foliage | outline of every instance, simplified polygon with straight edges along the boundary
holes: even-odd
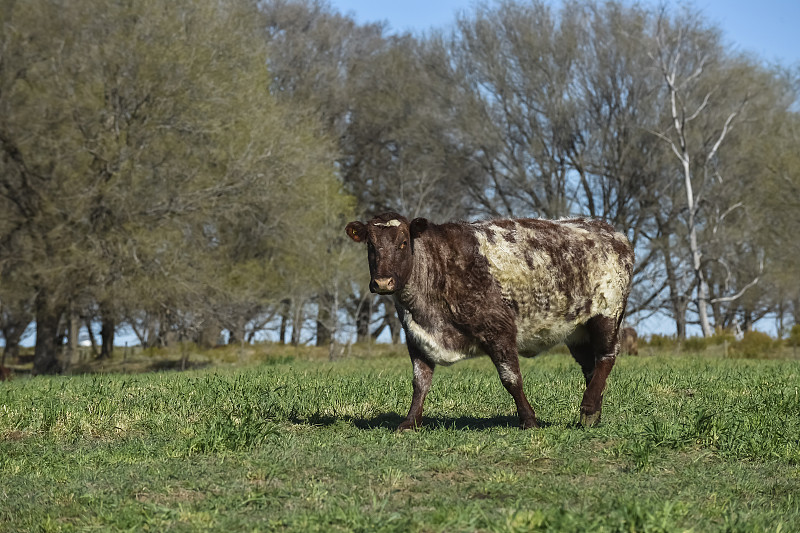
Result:
[[[726,343],[731,344],[736,341],[736,337],[734,333],[730,331],[717,329],[712,337],[707,338],[708,343],[712,345],[718,345]]]
[[[674,349],[677,340],[672,336],[659,334],[651,334],[648,338],[640,340],[644,345],[660,350]]]
[[[486,357],[437,371],[422,429],[415,433],[394,433],[410,398],[410,368],[405,356],[337,362],[281,358],[277,352],[270,363],[245,368],[125,375],[19,378],[0,388],[0,472],[4,481],[0,519],[8,530],[148,529],[329,531],[334,530],[459,531],[469,530],[518,531],[534,528],[577,531],[785,530],[800,519],[796,470],[800,455],[800,424],[797,417],[797,360],[737,360],[675,355],[620,359],[612,373],[604,404],[603,425],[587,430],[576,427],[583,379],[569,355],[551,355],[521,362],[525,385],[545,428],[519,431],[514,408]]]
[[[788,346],[796,347],[800,346],[800,324],[796,324],[791,327],[790,334],[786,342]]]
[[[578,0],[480,3],[456,16],[454,26],[420,35],[391,33],[383,23],[360,24],[322,0],[123,2],[43,0],[1,0],[0,59],[0,310],[4,340],[13,347],[32,319],[37,324],[36,372],[56,372],[71,364],[79,328],[102,323],[102,355],[113,343],[113,332],[123,324],[133,329],[145,347],[188,341],[211,347],[225,331],[229,342],[246,342],[269,326],[294,345],[303,342],[311,322],[315,343],[332,347],[354,331],[361,342],[388,324],[396,339],[400,328],[389,301],[373,299],[366,289],[363,251],[343,241],[342,226],[353,217],[390,209],[439,221],[487,216],[601,216],[629,235],[637,254],[629,316],[669,315],[675,322],[676,341],[685,339],[689,324],[700,324],[705,337],[740,322],[746,329],[766,317],[776,317],[782,334],[786,317],[800,319],[796,269],[800,122],[796,73],[730,49],[718,28],[695,8]],[[689,340],[685,346],[701,351],[705,341]]]
[[[682,341],[681,346],[684,351],[693,352],[700,352],[706,349],[710,342],[709,343],[710,338],[693,336]]]
[[[62,3],[44,1],[9,4],[2,46],[12,52],[2,62],[0,141],[3,149],[0,209],[2,288],[36,294],[37,324],[57,323],[70,307],[87,314],[96,305],[100,318],[115,321],[145,313],[162,314],[162,328],[193,339],[215,327],[235,330],[287,294],[287,273],[280,268],[291,254],[295,280],[314,291],[337,261],[316,261],[318,247],[331,243],[333,229],[348,219],[353,206],[334,174],[332,145],[315,132],[316,121],[304,107],[281,104],[269,93],[270,76],[265,64],[267,49],[254,5],[248,1],[204,2],[137,2],[132,4],[86,0]]]
[[[767,356],[779,346],[781,342],[773,340],[768,334],[758,331],[745,332],[741,340],[733,344],[731,348],[732,355],[744,358],[762,358]]]

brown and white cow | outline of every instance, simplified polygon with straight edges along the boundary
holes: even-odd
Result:
[[[625,236],[603,221],[578,218],[555,221],[535,219],[508,219],[461,223],[434,224],[423,218],[411,220],[390,211],[364,223],[357,221],[348,224],[345,231],[354,241],[367,243],[371,292],[394,295],[396,308],[405,332],[413,369],[413,395],[409,413],[398,429],[412,429],[421,425],[423,405],[436,365],[446,365],[484,353],[493,360],[502,383],[514,399],[523,429],[538,426],[536,417],[524,393],[518,355],[530,357],[564,341],[584,372],[586,388],[580,407],[580,423],[588,427],[600,421],[603,390],[619,349],[618,335],[630,288],[635,253]]]

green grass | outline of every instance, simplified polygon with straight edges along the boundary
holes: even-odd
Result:
[[[426,405],[425,427],[416,433],[394,433],[410,402],[410,362],[401,355],[331,362],[279,356],[244,368],[212,366],[193,371],[19,379],[0,384],[0,531],[532,531],[794,531],[800,522],[800,363],[796,360],[735,360],[709,357],[665,356],[620,359],[611,376],[605,399],[602,425],[588,430],[576,427],[583,382],[577,365],[566,355],[556,354],[522,362],[526,391],[545,428],[519,431],[513,404],[487,358],[438,369]]]

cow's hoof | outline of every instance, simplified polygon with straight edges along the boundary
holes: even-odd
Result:
[[[534,418],[533,420],[523,421],[521,421],[521,426],[520,424],[521,429],[525,430],[526,429],[538,428],[540,427],[538,423]]]
[[[586,427],[591,427],[596,425],[600,423],[601,416],[601,412],[599,411],[593,413],[580,413],[580,422],[581,426]]]
[[[418,428],[414,421],[405,421],[399,425],[396,429],[396,432],[400,432],[413,431],[417,430]]]

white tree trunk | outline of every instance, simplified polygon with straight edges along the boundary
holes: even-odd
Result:
[[[689,81],[702,75],[706,64],[706,57],[700,58],[697,68],[682,81],[678,82],[678,65],[681,58],[679,51],[668,61],[664,54],[665,50],[663,43],[659,43],[661,50],[661,67],[668,90],[672,124],[674,130],[674,138],[662,133],[656,134],[668,143],[676,156],[681,162],[688,215],[687,226],[692,269],[695,277],[695,302],[697,306],[698,317],[703,335],[707,337],[713,334],[708,315],[709,297],[709,290],[703,269],[703,251],[698,239],[698,226],[697,215],[699,207],[694,190],[694,178],[692,170],[692,157],[688,146],[687,131],[688,123],[698,117],[706,108],[712,93],[707,93],[693,113],[686,109],[684,101],[678,94]],[[738,111],[729,115],[720,134],[711,149],[705,154],[704,163],[707,164],[714,157],[727,134],[730,126]]]

